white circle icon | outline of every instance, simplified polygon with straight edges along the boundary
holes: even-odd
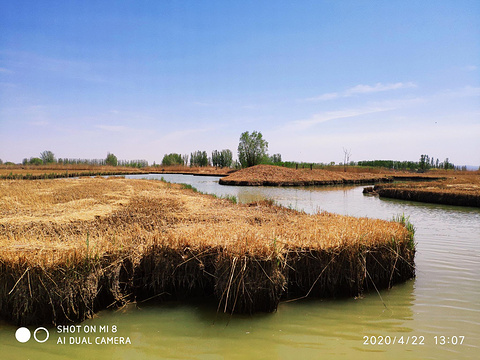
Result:
[[[16,339],[21,343],[25,343],[30,339],[31,335],[31,333],[29,329],[25,327],[21,327],[16,330],[15,335]]]
[[[39,343],[43,343],[47,341],[49,337],[49,332],[46,328],[42,327],[38,327],[34,332],[34,339]],[[37,338],[37,333],[40,329],[41,330],[45,331],[46,335],[45,339],[41,340]]]

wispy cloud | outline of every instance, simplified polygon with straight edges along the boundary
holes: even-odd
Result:
[[[314,97],[305,99],[307,101],[326,101],[335,99],[340,98],[344,98],[364,94],[368,94],[393,90],[409,88],[414,88],[418,86],[414,83],[410,82],[405,83],[401,82],[387,84],[377,83],[374,85],[366,85],[360,84],[353,87],[347,89],[342,92],[338,92],[326,93],[319,96]]]
[[[9,69],[1,67],[0,68],[0,73],[6,74],[10,74],[14,72],[13,71]]]
[[[459,97],[472,97],[480,96],[480,87],[465,86],[465,87],[459,89],[449,90],[442,92],[435,96],[446,97],[450,97],[454,98]]]
[[[350,109],[333,111],[329,111],[312,115],[309,119],[299,120],[294,121],[289,123],[286,127],[297,130],[304,130],[309,128],[315,125],[329,121],[340,119],[349,118],[370,114],[387,111],[395,109],[395,106],[374,106],[372,107],[367,107],[355,109]]]

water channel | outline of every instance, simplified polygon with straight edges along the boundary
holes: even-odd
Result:
[[[379,293],[368,293],[360,298],[327,300],[311,299],[280,304],[276,313],[249,316],[239,315],[230,316],[218,313],[214,302],[196,300],[189,303],[171,303],[131,305],[119,310],[103,310],[95,318],[82,323],[80,331],[59,333],[57,329],[49,328],[49,340],[41,343],[33,339],[23,344],[15,340],[15,326],[0,324],[0,358],[13,359],[306,359],[475,359],[480,351],[480,209],[418,203],[364,196],[361,187],[323,187],[293,188],[220,186],[217,177],[166,175],[128,176],[132,178],[159,178],[163,176],[167,181],[191,184],[200,191],[220,196],[235,195],[241,203],[268,198],[282,205],[311,213],[322,210],[353,216],[389,219],[398,214],[408,215],[416,228],[416,278]],[[98,339],[114,336],[128,338],[131,344],[121,345],[94,344]],[[85,339],[93,344],[68,344],[72,337],[74,342]],[[45,339],[46,332],[40,329],[36,337],[41,341]],[[59,343],[64,337],[67,344]]]

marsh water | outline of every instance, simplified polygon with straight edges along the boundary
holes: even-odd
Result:
[[[389,219],[398,214],[407,214],[416,228],[416,278],[387,290],[368,293],[359,298],[327,300],[310,299],[280,304],[276,313],[247,316],[218,314],[215,302],[207,299],[178,303],[148,303],[128,306],[120,310],[101,311],[95,318],[84,322],[77,328],[59,333],[58,329],[50,328],[48,341],[40,343],[33,338],[26,343],[19,343],[15,338],[16,327],[0,323],[0,358],[15,359],[289,359],[475,359],[480,351],[480,209],[426,204],[364,196],[361,187],[322,187],[292,188],[220,186],[217,177],[166,175],[132,176],[132,178],[164,178],[168,181],[192,184],[200,191],[220,196],[235,195],[242,203],[268,198],[282,205],[311,213],[322,210],[354,216]],[[95,344],[115,337],[127,339],[131,343],[113,345]],[[37,333],[37,340],[45,341],[46,332],[41,328]],[[33,335],[35,327],[29,327]],[[81,341],[85,344],[69,344]]]

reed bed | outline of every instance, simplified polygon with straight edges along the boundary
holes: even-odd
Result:
[[[30,180],[49,179],[66,178],[88,176],[107,176],[133,174],[165,173],[180,174],[189,174],[202,176],[225,176],[237,170],[228,168],[219,168],[210,166],[204,167],[193,167],[177,165],[178,166],[151,166],[139,168],[120,166],[107,166],[93,165],[71,164],[67,165],[55,164],[47,165],[0,165],[0,180]]]
[[[245,204],[234,204],[230,201],[196,193],[179,185],[149,180],[129,180],[118,178],[85,178],[35,181],[5,180],[0,183],[0,313],[3,318],[17,324],[52,324],[81,321],[91,316],[100,309],[148,299],[180,299],[192,296],[216,296],[220,311],[237,312],[274,311],[280,300],[313,296],[357,296],[367,289],[385,288],[414,276],[414,247],[412,230],[400,222],[348,217],[323,212],[311,215],[276,206],[268,201]]]
[[[259,165],[243,169],[221,179],[219,183],[225,185],[254,186],[300,186],[323,185],[352,184],[361,184],[379,182],[386,182],[393,181],[392,177],[386,174],[346,172],[331,171],[322,169],[297,169],[299,170],[269,165]]]
[[[0,165],[0,179],[48,179],[85,176],[129,174],[134,173],[147,173],[142,169],[131,167],[99,165],[69,164],[68,165],[58,164],[50,164],[46,165]]]
[[[403,183],[383,185],[376,185],[373,190],[380,196],[405,200],[452,205],[480,207],[480,175],[474,173],[469,175],[463,175],[451,177],[439,181],[421,182]]]

